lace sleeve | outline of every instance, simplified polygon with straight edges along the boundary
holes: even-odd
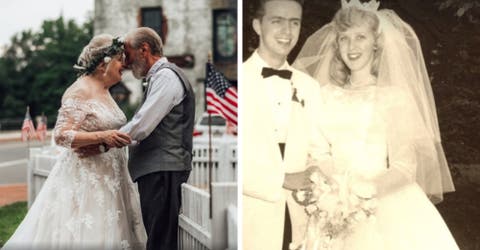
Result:
[[[85,104],[82,100],[75,98],[68,98],[63,101],[60,110],[59,108],[58,116],[54,130],[54,137],[56,144],[67,148],[71,148],[72,143],[78,130],[79,130],[80,126],[85,119],[88,113],[85,109]]]
[[[424,154],[430,154],[429,150],[422,150],[433,141],[433,135],[427,131],[424,120],[420,112],[416,107],[414,99],[409,96],[406,92],[399,89],[394,89],[393,96],[393,104],[389,111],[390,117],[388,120],[388,132],[387,136],[388,140],[389,156],[389,162],[391,166],[396,168],[403,172],[408,179],[412,181],[416,181],[417,172],[419,171],[417,152]]]
[[[310,105],[306,104],[309,109],[309,116],[311,119],[311,127],[309,148],[308,152],[307,167],[314,166],[319,168],[325,175],[330,176],[335,172],[334,167],[331,155],[330,148],[330,144],[327,139],[323,131],[322,122],[325,116],[326,107],[324,102],[323,93],[325,90],[323,88],[321,93],[319,87],[315,87],[310,90]]]
[[[454,190],[444,153],[442,148],[440,142],[436,140],[433,132],[428,129],[428,117],[423,116],[415,104],[415,99],[404,92],[396,91],[396,105],[392,110],[389,125],[388,139],[389,143],[389,161],[392,167],[399,170],[409,181],[417,183],[435,204],[443,199],[443,193]]]
[[[423,142],[430,141],[431,137],[426,130],[420,112],[417,110],[413,100],[400,88],[389,88],[384,92],[379,94],[385,98],[376,104],[385,107],[381,112],[387,127],[386,131],[388,155],[388,171],[378,179],[378,183],[379,193],[383,193],[388,194],[406,185],[417,181],[417,175],[419,170],[417,153]]]

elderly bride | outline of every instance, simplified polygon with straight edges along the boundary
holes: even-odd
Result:
[[[67,148],[58,158],[42,188],[23,221],[2,249],[145,249],[146,235],[142,224],[138,194],[127,171],[126,151],[119,148],[131,142],[129,136],[116,130],[126,122],[126,118],[110,95],[108,89],[121,80],[123,47],[123,43],[109,35],[97,35],[84,48],[75,66],[79,71],[80,76],[64,93],[54,132],[55,141],[60,145]],[[103,149],[110,148],[106,153],[80,159],[73,149],[96,144],[102,145]]]

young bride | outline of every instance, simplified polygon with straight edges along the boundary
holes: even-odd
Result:
[[[410,26],[404,22],[391,10],[377,10],[379,3],[375,1],[363,4],[356,0],[348,2],[343,1],[342,6],[331,22],[309,37],[298,57],[294,66],[308,73],[324,85],[321,92],[325,113],[318,128],[328,140],[333,161],[332,166],[320,166],[327,176],[338,175],[350,176],[352,182],[370,185],[376,190],[378,203],[374,220],[366,220],[355,226],[353,230],[339,241],[343,242],[332,249],[379,250],[422,250],[431,249],[442,250],[459,249],[448,228],[433,204],[442,200],[443,193],[455,191],[441,144],[437,118],[432,91],[418,39]],[[351,192],[356,191],[353,185]]]

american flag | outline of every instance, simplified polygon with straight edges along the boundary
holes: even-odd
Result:
[[[36,137],[35,129],[29,112],[29,108],[27,105],[27,109],[24,121],[22,127],[21,138],[22,136],[22,141],[25,141],[30,140]]]
[[[237,127],[237,92],[236,88],[231,85],[222,73],[218,72],[211,63],[207,63],[206,94],[207,108],[207,112],[211,114],[218,114],[224,117],[228,121],[232,123]]]
[[[36,133],[39,140],[43,142],[44,141],[46,137],[47,125],[47,117],[42,114],[42,115],[37,125]]]

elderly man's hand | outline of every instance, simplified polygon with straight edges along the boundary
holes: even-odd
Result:
[[[121,132],[117,130],[105,130],[107,131],[102,131],[96,132],[99,137],[100,137],[101,141],[111,148],[116,147],[118,148],[123,147],[131,143],[132,142],[130,137],[128,134]]]

